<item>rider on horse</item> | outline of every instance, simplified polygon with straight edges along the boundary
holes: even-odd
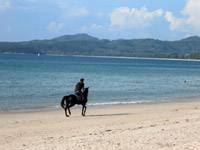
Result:
[[[81,100],[83,101],[84,100],[84,96],[82,91],[84,88],[84,79],[82,78],[81,77],[80,82],[78,82],[74,88],[74,91],[75,95],[80,96],[81,96]]]

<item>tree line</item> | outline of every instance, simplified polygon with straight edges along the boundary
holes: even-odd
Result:
[[[184,39],[177,41],[164,41],[153,39],[137,39],[127,40],[123,39],[115,40],[100,39],[90,36],[86,34],[79,34],[75,35],[67,35],[59,37],[49,40],[37,40],[21,42],[0,42],[0,53],[14,53],[37,54],[44,54],[67,55],[75,55],[98,56],[114,56],[135,57],[161,58],[191,59],[200,59],[200,38],[196,36]]]

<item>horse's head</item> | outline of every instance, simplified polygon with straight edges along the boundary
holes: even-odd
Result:
[[[85,88],[84,87],[83,93],[86,98],[88,95],[89,87]]]
[[[89,89],[89,87],[86,88],[85,87],[83,93],[88,93]]]

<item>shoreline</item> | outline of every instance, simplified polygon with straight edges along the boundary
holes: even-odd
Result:
[[[169,58],[156,58],[142,57],[132,57],[118,56],[91,56],[77,55],[73,55],[71,56],[80,57],[92,57],[96,58],[94,57],[99,58],[112,58],[127,59],[140,59],[155,60],[168,60],[183,61],[200,61],[199,59],[183,59]],[[60,56],[58,55],[52,55],[53,56]],[[62,55],[65,56],[69,56],[67,55]],[[50,57],[51,55],[48,54]]]
[[[197,150],[200,145],[200,130],[199,126],[200,120],[199,116],[200,112],[200,102],[185,102],[181,103],[167,103],[147,105],[111,106],[113,107],[87,109],[86,115],[85,117],[81,116],[81,109],[71,109],[72,115],[66,118],[63,110],[44,112],[23,113],[15,114],[0,114],[0,149],[5,150],[10,149],[27,149],[32,150],[39,149],[41,150],[52,149],[56,150],[65,149],[73,150],[78,149],[86,149],[99,150],[103,149],[116,150],[124,149],[145,150],[150,149],[161,150],[171,150],[190,149]]]
[[[87,107],[87,110],[91,110],[90,109],[94,111],[97,110],[106,109],[125,108],[134,108],[150,107],[159,106],[172,105],[170,106],[177,105],[183,105],[199,103],[200,105],[200,100],[193,100],[191,101],[179,101],[169,102],[151,103],[147,103],[129,104],[108,105],[100,106],[93,106]],[[36,111],[31,111],[9,112],[0,112],[0,116],[9,115],[17,115],[34,114],[38,114],[58,112],[62,112],[65,117],[65,113],[63,108],[61,107],[58,108],[54,109],[40,109],[40,111],[34,110]],[[81,118],[81,114],[82,106],[80,105],[76,105],[70,108],[71,111],[80,111],[80,116]],[[86,115],[87,117],[87,112]],[[73,112],[72,113],[73,115]]]
[[[59,54],[61,55],[57,54],[41,54],[40,56],[44,55],[47,56],[62,56],[60,57],[65,56],[80,57],[86,57],[101,58],[112,58],[127,59],[140,59],[155,60],[165,60],[180,61],[200,61],[200,59],[184,59],[168,58],[157,58],[141,57],[133,57],[117,56],[97,56],[93,55],[95,56],[85,55],[67,55]],[[13,55],[11,54],[16,55],[35,55],[39,57],[38,54],[34,54],[18,53],[0,53],[1,54],[9,55],[9,54]]]
[[[146,105],[167,104],[181,103],[194,102],[200,102],[200,97],[198,96],[194,97],[189,97],[175,98],[165,99],[154,101],[126,101],[112,102],[94,103],[88,103],[87,106],[90,109],[107,108],[112,107],[116,107],[123,106],[121,107],[132,106],[142,106]],[[52,106],[40,106],[25,108],[20,108],[4,109],[0,109],[0,115],[3,114],[21,114],[25,113],[46,112],[50,112],[54,111],[65,110],[59,105],[54,105]],[[83,107],[80,105],[76,105],[71,108],[73,109],[80,109]]]

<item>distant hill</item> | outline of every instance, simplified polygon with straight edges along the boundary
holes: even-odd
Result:
[[[37,40],[22,42],[0,42],[0,53],[19,53],[34,54],[41,53],[39,54],[74,55],[101,56],[115,56],[136,57],[140,57],[163,58],[176,58],[189,59],[187,58],[194,59],[200,59],[200,37],[195,36],[186,38],[178,41],[164,41],[152,39],[133,39],[129,40],[123,39],[115,40],[109,41],[111,40],[101,40],[95,37],[85,34],[78,34],[74,35],[66,35],[58,37],[48,40]]]
[[[93,37],[87,34],[78,34],[74,35],[66,35],[51,39],[54,40],[59,41],[63,41],[78,40],[98,40],[98,38]]]
[[[182,41],[190,41],[188,42],[193,41],[198,41],[196,42],[200,41],[200,37],[196,36],[192,36],[181,40]]]

